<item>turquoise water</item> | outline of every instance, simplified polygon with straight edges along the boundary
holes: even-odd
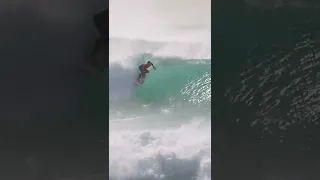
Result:
[[[149,54],[135,56],[133,59],[136,63],[137,70],[139,65],[146,62],[146,58],[154,63],[156,70],[151,67],[149,69],[150,72],[147,76],[143,84],[138,86],[134,86],[134,80],[138,73],[133,70],[122,69],[117,67],[114,74],[117,74],[117,78],[111,78],[110,81],[115,82],[110,84],[120,87],[110,87],[116,89],[109,93],[111,93],[110,97],[115,94],[122,99],[115,99],[117,100],[109,99],[110,110],[111,120],[118,117],[117,113],[121,111],[121,115],[128,116],[147,114],[151,114],[159,111],[159,109],[168,109],[172,110],[176,113],[210,114],[211,106],[211,60],[205,59],[190,59],[172,58],[154,57]],[[141,108],[144,106],[148,106],[148,108]]]
[[[208,106],[211,101],[211,70],[210,72],[211,60],[186,60],[170,58],[154,58],[153,61],[156,65],[156,70],[151,69],[149,74],[147,76],[143,85],[137,87],[135,95],[136,95],[136,98],[143,102],[164,103],[182,102],[202,106]]]

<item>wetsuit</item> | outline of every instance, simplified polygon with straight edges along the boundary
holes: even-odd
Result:
[[[143,64],[139,66],[139,71],[140,69],[141,74],[149,73],[148,69],[146,69],[150,67],[151,66],[147,64]]]

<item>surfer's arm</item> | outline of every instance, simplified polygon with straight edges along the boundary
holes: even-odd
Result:
[[[156,70],[155,66],[152,64],[153,69]]]

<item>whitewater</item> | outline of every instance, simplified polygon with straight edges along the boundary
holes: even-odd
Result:
[[[126,0],[110,0],[109,5],[110,14],[109,55],[109,120],[109,178],[113,180],[154,180],[158,179],[173,180],[204,180],[211,179],[211,68],[211,55],[210,38],[211,24],[210,0],[138,0],[134,1]],[[134,82],[138,75],[138,66],[147,61],[152,61],[157,69],[150,69],[143,85],[137,87]]]

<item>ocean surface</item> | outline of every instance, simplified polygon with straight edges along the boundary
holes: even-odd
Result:
[[[210,20],[210,1],[176,1],[140,0],[135,2],[127,0],[116,1],[110,1],[110,36],[109,40],[110,48],[109,77],[109,178],[113,180],[154,180],[158,179],[175,180],[189,180],[193,179],[202,180],[211,179],[211,73]],[[138,76],[138,66],[151,60],[157,69],[149,68],[150,72],[142,85],[136,86],[135,81]],[[193,16],[180,16],[192,10]],[[127,4],[128,8],[124,8],[122,4]]]
[[[319,179],[320,158],[319,153],[319,83],[320,37],[319,4],[315,1],[249,1],[232,0],[227,2],[217,1],[213,6],[212,13],[212,121],[213,179],[233,180],[237,179],[256,180],[308,180]]]

